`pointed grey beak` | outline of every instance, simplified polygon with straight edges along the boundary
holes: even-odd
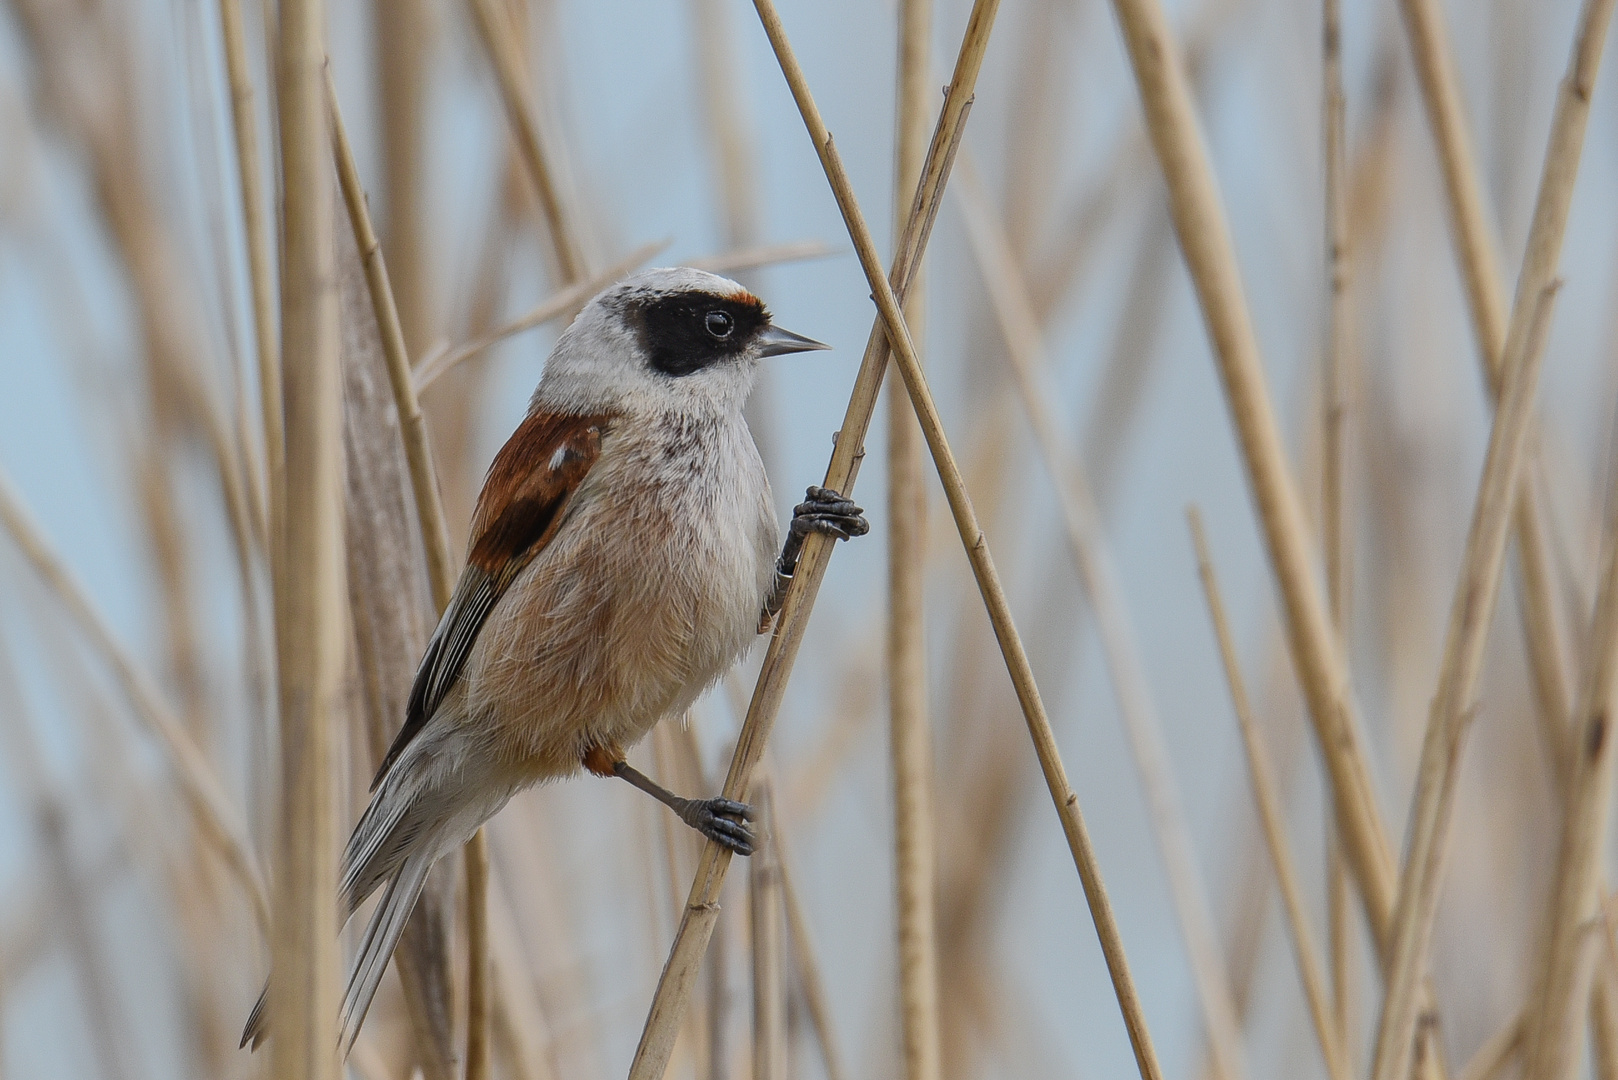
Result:
[[[799,352],[830,349],[831,346],[777,327],[772,324],[765,327],[757,337],[760,357],[768,357]]]

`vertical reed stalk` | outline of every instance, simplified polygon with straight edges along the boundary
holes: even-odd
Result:
[[[485,831],[479,828],[464,848],[467,913],[467,1035],[464,1080],[488,1080],[490,1073],[490,998],[493,988],[490,970],[488,915],[489,856]]]
[[[1140,1072],[1148,1080],[1159,1075],[1159,1069],[1077,797],[1071,788],[1022,641],[1014,624],[986,538],[981,529],[931,395],[893,285],[883,273],[875,245],[830,134],[826,128],[771,0],[755,0],[755,7],[822,163],[881,317],[880,324],[905,383],[951,509],[1047,783],[1084,888]],[[967,40],[978,23],[980,9],[975,6]],[[998,5],[990,1],[986,16]]]
[[[1351,349],[1350,258],[1347,198],[1346,107],[1342,73],[1340,0],[1322,0],[1323,137],[1326,269],[1328,294],[1327,329],[1323,380],[1324,395],[1321,524],[1329,608],[1342,650],[1348,653],[1351,586],[1350,533],[1345,515],[1346,443],[1351,378],[1348,369]],[[1328,939],[1336,1022],[1340,1044],[1349,1045],[1353,991],[1351,891],[1340,842],[1327,815],[1327,869]]]
[[[254,93],[247,51],[240,0],[218,0],[224,50],[231,95],[232,124],[247,252],[259,380],[260,410],[264,443],[269,536],[278,537],[284,504],[284,440],[280,348],[275,289],[275,250],[264,190],[264,173],[260,158],[254,107]],[[277,544],[268,545],[273,559]]]
[[[718,916],[718,901],[730,855],[713,842],[705,846],[680,925],[651,1006],[630,1073],[631,1080],[655,1080],[663,1075],[702,956]],[[829,541],[811,534],[775,626],[724,787],[730,798],[743,796],[784,696],[787,681],[832,550]],[[932,143],[892,273],[902,295],[908,289],[913,270],[925,247],[966,117],[998,0],[976,0]],[[874,408],[886,365],[885,339],[879,327],[873,327],[824,485],[848,494]]]
[[[1525,352],[1508,366],[1506,388],[1496,415],[1452,606],[1440,676],[1426,730],[1409,827],[1410,832],[1394,915],[1393,946],[1385,967],[1386,989],[1379,1024],[1372,1075],[1375,1080],[1394,1080],[1407,1074],[1416,1043],[1420,987],[1432,931],[1453,803],[1454,788],[1464,737],[1477,708],[1475,696],[1504,559],[1512,513],[1556,286],[1543,287]]]
[[[1237,1080],[1247,1073],[1241,1033],[1214,924],[1211,905],[1180,804],[1153,695],[1110,553],[1100,527],[1100,514],[1082,466],[1067,447],[1050,403],[1056,396],[1043,377],[1048,364],[1030,293],[1001,226],[994,218],[969,157],[962,162],[956,190],[965,213],[968,235],[993,309],[1006,342],[1012,376],[1041,457],[1056,485],[1068,550],[1097,627],[1110,680],[1148,807],[1151,831],[1163,861],[1180,930],[1187,950],[1216,1076]]]
[[[570,284],[589,273],[583,255],[564,208],[558,181],[550,158],[545,149],[536,109],[529,93],[524,54],[496,0],[468,0],[479,37],[493,64],[501,96],[521,158],[533,184],[549,231],[561,284]]]
[[[51,548],[4,474],[0,472],[0,528],[8,534],[51,593],[60,600],[82,632],[106,661],[140,722],[150,730],[166,754],[182,796],[186,799],[203,839],[216,850],[251,901],[260,930],[268,934],[271,922],[268,901],[242,824],[212,764],[158,691],[154,682],[116,638],[84,588]]]
[[[437,265],[428,249],[427,167],[424,152],[425,124],[436,34],[434,5],[425,0],[372,0],[370,7],[375,40],[376,102],[380,118],[385,213],[381,233],[386,237],[391,258],[393,291],[398,303],[404,339],[410,355],[419,355],[427,346],[436,330],[432,268]]]
[[[1504,364],[1509,348],[1509,319],[1520,320],[1524,291],[1520,281],[1515,308],[1509,304],[1501,257],[1487,211],[1481,176],[1465,117],[1458,76],[1454,69],[1441,6],[1433,0],[1400,0],[1423,100],[1438,151],[1456,252],[1486,383],[1496,403],[1503,392]],[[1523,601],[1523,621],[1536,702],[1559,775],[1566,755],[1565,727],[1572,704],[1567,693],[1565,647],[1554,607],[1549,541],[1543,530],[1547,515],[1534,470],[1527,470],[1518,497],[1515,525]],[[1530,302],[1538,289],[1529,289]]]
[[[1371,785],[1359,722],[1353,710],[1348,669],[1313,572],[1313,542],[1283,448],[1216,183],[1199,130],[1187,78],[1165,14],[1157,0],[1114,0],[1113,4],[1131,60],[1148,127],[1170,195],[1170,207],[1183,256],[1195,286],[1282,603],[1294,663],[1327,768],[1345,852],[1359,886],[1379,949],[1387,939],[1395,885],[1393,854]]]
[[[761,781],[755,789],[761,847],[749,861],[749,902],[751,943],[753,1015],[752,1076],[754,1080],[786,1080],[786,1002],[781,925],[782,905],[779,859],[772,834],[773,810],[769,784]]]
[[[341,414],[327,110],[322,71],[325,54],[324,0],[281,0],[278,93],[283,189],[282,344],[293,363],[283,366],[286,443],[286,508],[279,565],[289,569],[276,583],[276,630],[281,718],[281,799],[275,880],[270,1021],[272,1030],[271,1069],[280,1080],[334,1080],[337,1076],[338,947],[335,904],[338,849],[335,804],[344,632],[340,482]]]
[[[324,89],[330,109],[332,149],[342,193],[368,285],[399,418],[401,437],[405,448],[435,614],[441,614],[453,593],[457,572],[452,563],[444,515],[427,434],[401,324],[380,242],[375,232],[336,97],[335,87],[328,67],[324,73]]]
[[[1525,1075],[1528,1080],[1562,1080],[1580,1057],[1586,1004],[1576,996],[1582,927],[1595,905],[1608,832],[1613,774],[1610,723],[1614,686],[1618,678],[1618,523],[1609,520],[1603,538],[1603,571],[1588,652],[1587,666],[1574,720],[1562,836],[1547,920],[1536,1000],[1530,1007]],[[1569,68],[1560,88],[1534,226],[1560,208],[1563,223],[1605,34],[1614,5],[1613,0],[1585,0]],[[1531,239],[1523,275],[1527,279],[1529,261],[1539,250]],[[1542,257],[1554,266],[1559,243]]]
[[[844,1080],[847,1076],[832,1025],[830,1006],[807,919],[794,884],[790,854],[777,816],[772,834],[779,870],[793,965],[820,1051],[827,1080]]]
[[[895,384],[888,391],[888,566],[889,582],[887,648],[891,764],[895,827],[894,878],[902,1046],[905,1080],[938,1080],[940,1073],[937,956],[935,929],[936,855],[933,800],[933,748],[927,704],[925,618],[926,494],[920,431],[910,405]],[[921,178],[928,141],[933,90],[931,78],[931,0],[902,0],[899,9],[899,43],[894,194],[895,245],[903,243],[902,226]],[[924,278],[919,268],[905,299],[905,319],[919,343],[924,315]]]
[[[1472,700],[1505,546],[1507,519],[1517,489],[1545,336],[1548,332],[1553,285],[1582,151],[1590,101],[1615,0],[1585,0],[1552,121],[1535,210],[1504,347],[1501,396],[1461,578],[1456,591],[1443,667],[1428,730],[1412,815],[1411,838],[1399,891],[1397,941],[1393,954],[1376,1050],[1374,1080],[1393,1080],[1407,1062],[1416,1021],[1413,988],[1423,966],[1434,913],[1461,739],[1475,706]],[[1540,1080],[1563,1074],[1536,1032],[1529,1076]],[[1545,997],[1558,1010],[1567,1006],[1552,993]]]
[[[400,423],[400,431],[409,468],[435,615],[441,616],[453,592],[455,580],[441,502],[426,427],[383,254],[373,226],[337,102],[329,67],[325,73],[325,89],[331,112],[332,146],[345,202],[366,275]],[[464,848],[468,911],[467,950],[468,1007],[466,1080],[486,1080],[489,1063],[489,995],[491,988],[488,957],[487,902],[489,863],[486,836],[480,827]]]
[[[1200,574],[1245,751],[1255,803],[1280,888],[1298,969],[1330,1080],[1350,1080],[1352,1074],[1346,1048],[1332,1005],[1310,925],[1297,872],[1286,841],[1284,810],[1269,757],[1265,751],[1241,673],[1234,638],[1229,626],[1199,511],[1193,506],[1187,511]]]

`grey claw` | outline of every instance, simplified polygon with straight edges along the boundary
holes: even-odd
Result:
[[[811,486],[806,491],[807,500],[794,508],[793,529],[801,535],[817,532],[846,540],[869,533],[869,524],[863,516],[863,510],[856,504],[830,489]]]
[[[751,827],[745,823],[755,817],[754,810],[745,804],[721,798],[689,801],[680,813],[681,819],[708,838],[740,855],[750,856],[755,849],[755,840]]]

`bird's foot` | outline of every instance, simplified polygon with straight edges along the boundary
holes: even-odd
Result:
[[[722,798],[714,798],[703,800],[682,800],[684,805],[675,808],[680,819],[705,836],[739,855],[748,856],[754,852],[756,842],[752,828],[748,823],[755,818],[755,811],[746,804]]]
[[[869,525],[861,508],[832,489],[810,486],[806,492],[806,501],[796,506],[782,552],[776,564],[774,581],[761,612],[759,633],[767,632],[775,616],[781,609],[806,537],[814,532],[845,540],[868,533]]]
[[[791,534],[800,541],[810,533],[819,533],[846,540],[867,534],[870,526],[860,507],[834,490],[810,485],[806,492],[806,501],[795,506],[791,527]]]

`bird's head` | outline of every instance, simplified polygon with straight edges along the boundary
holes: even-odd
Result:
[[[578,413],[621,411],[738,412],[751,389],[759,360],[769,356],[829,348],[823,344],[776,327],[762,301],[734,281],[690,267],[645,270],[603,290],[589,302],[557,342],[535,395],[535,403],[551,410]]]

